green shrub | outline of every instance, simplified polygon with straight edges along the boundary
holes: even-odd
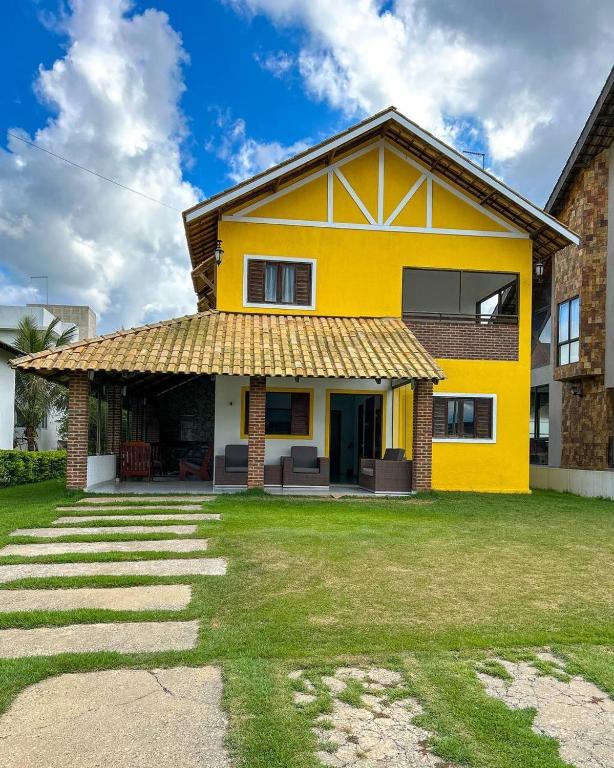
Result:
[[[0,487],[36,482],[44,480],[66,477],[66,451],[36,451],[32,452],[17,450],[0,450]]]

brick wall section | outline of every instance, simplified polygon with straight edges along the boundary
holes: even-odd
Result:
[[[250,377],[249,400],[248,445],[248,477],[247,482],[248,488],[260,488],[264,486],[265,436],[266,379],[266,377],[257,376]]]
[[[592,469],[607,469],[607,444],[612,431],[612,397],[604,385],[605,359],[608,199],[609,158],[607,149],[595,157],[592,163],[579,173],[569,191],[565,205],[557,217],[581,236],[580,246],[570,245],[555,255],[553,275],[553,343],[558,339],[558,303],[580,295],[580,362],[558,367],[554,348],[554,379],[562,381],[561,454],[561,466]]]
[[[518,325],[509,323],[480,324],[472,321],[462,320],[440,320],[407,317],[403,320],[423,346],[436,358],[471,359],[518,361]]]
[[[417,491],[427,491],[431,489],[432,471],[433,385],[431,381],[421,381],[416,382],[413,397],[413,440],[412,473],[412,490]]]
[[[121,440],[122,396],[122,386],[114,384],[110,384],[106,386],[107,411],[107,444],[108,452],[112,454],[118,454]]]
[[[87,484],[88,430],[89,416],[89,393],[90,389],[88,376],[86,372],[74,372],[70,374],[69,385],[67,458],[67,489],[84,489]]]

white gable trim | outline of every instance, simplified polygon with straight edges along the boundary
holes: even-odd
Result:
[[[555,219],[519,195],[497,179],[475,165],[462,155],[433,136],[394,110],[390,109],[338,137],[283,165],[273,169],[267,173],[237,188],[232,189],[210,201],[202,204],[184,215],[187,223],[213,210],[220,208],[245,195],[310,162],[326,156],[334,150],[391,120],[395,122],[405,130],[415,135],[451,160],[560,234],[575,244],[579,244],[579,238]]]

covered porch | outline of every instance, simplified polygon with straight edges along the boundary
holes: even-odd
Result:
[[[432,405],[433,387],[444,373],[399,318],[351,318],[227,313],[211,311],[99,337],[19,359],[17,367],[66,384],[69,389],[67,487],[108,491],[118,474],[134,489],[137,481],[143,492],[196,492],[225,491],[243,488],[266,488],[274,492],[332,492],[360,485],[364,492],[402,492],[428,490],[431,485]],[[397,385],[412,389],[411,461],[407,461],[395,443],[394,389]],[[148,445],[150,466],[138,481],[123,472],[126,445],[134,442]],[[403,461],[404,485],[389,487],[394,462]],[[95,395],[96,435],[94,442],[91,435],[92,395]],[[185,480],[181,462],[192,462],[192,473]]]

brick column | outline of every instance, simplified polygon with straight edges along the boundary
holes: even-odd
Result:
[[[111,454],[115,454],[119,459],[119,454],[121,439],[122,407],[123,400],[122,393],[122,387],[117,384],[110,384],[106,386],[107,412],[107,451]]]
[[[248,443],[248,477],[247,482],[248,488],[264,488],[265,435],[266,378],[262,376],[252,376],[250,379],[249,400]]]
[[[417,491],[427,491],[431,489],[432,469],[432,430],[433,408],[433,383],[428,380],[417,380],[413,395],[413,452],[412,475],[412,490]]]
[[[70,374],[69,385],[68,420],[67,461],[67,488],[80,490],[86,487],[87,480],[88,433],[89,411],[89,398],[90,386],[87,372],[78,371]]]

